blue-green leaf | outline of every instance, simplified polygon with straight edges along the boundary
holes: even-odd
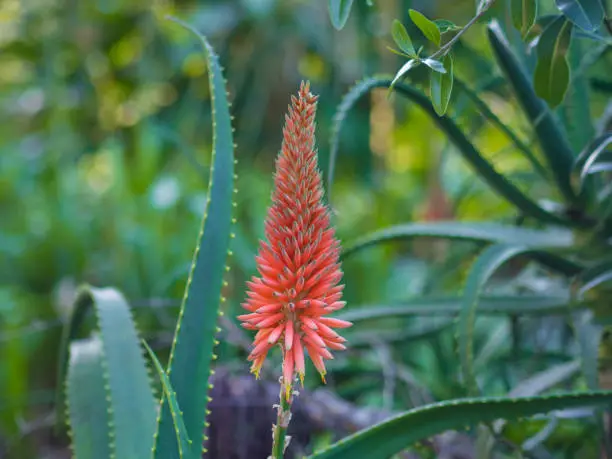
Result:
[[[535,23],[537,15],[538,6],[538,2],[533,0],[511,0],[511,14],[514,27],[520,32],[523,38],[527,35]]]
[[[430,58],[426,58],[421,61],[422,63],[430,68],[436,72],[444,74],[447,73],[447,70],[442,62],[435,59]]]
[[[156,404],[137,332],[127,303],[119,291],[109,288],[82,287],[77,295],[71,319],[65,328],[60,358],[60,362],[65,362],[64,353],[87,311],[93,309],[96,315],[102,347],[102,367],[106,390],[106,396],[111,438],[111,457],[131,459],[149,458],[155,432]],[[60,363],[60,375],[65,374],[65,363]]]
[[[588,32],[595,32],[600,26],[604,17],[604,12],[601,0],[556,0],[556,4],[560,11],[571,21],[577,26]]]
[[[430,95],[433,107],[438,115],[441,116],[445,114],[448,108],[453,86],[453,61],[452,56],[449,54],[443,58],[443,66],[447,73],[432,72],[430,75]]]
[[[143,339],[143,344],[147,351],[156,369],[162,385],[163,391],[163,396],[168,403],[170,411],[172,416],[175,429],[179,452],[180,457],[184,457],[187,452],[191,449],[192,442],[189,437],[185,426],[181,410],[176,399],[176,394],[165,371],[155,354],[145,341]]]
[[[561,314],[586,309],[589,305],[581,302],[570,304],[570,295],[557,296],[522,295],[508,296],[489,295],[480,297],[478,309],[478,313],[482,315],[515,315],[538,316]],[[336,317],[347,321],[356,322],[395,317],[411,316],[415,315],[432,316],[454,315],[460,312],[462,307],[462,297],[420,297],[412,300],[404,301],[395,305],[352,305],[351,310],[337,314]]]
[[[199,37],[204,49],[209,70],[208,74],[212,104],[213,124],[213,154],[207,202],[200,232],[175,333],[167,371],[171,385],[176,392],[176,399],[183,412],[183,417],[188,436],[193,442],[192,449],[183,456],[190,459],[201,457],[201,439],[204,432],[206,407],[208,403],[208,382],[211,371],[223,281],[231,232],[234,185],[234,158],[232,130],[225,84],[216,54],[205,38],[190,26],[175,20]],[[178,459],[179,455],[175,427],[168,404],[163,402],[159,421],[154,454],[155,459]]]
[[[495,55],[499,64],[514,90],[520,103],[533,126],[558,188],[565,200],[571,203],[581,202],[570,185],[570,174],[574,158],[574,154],[565,134],[560,128],[547,105],[537,96],[525,71],[514,54],[498,22],[492,21],[488,28],[488,36]]]
[[[489,243],[497,243],[518,244],[532,247],[551,248],[571,247],[574,242],[573,233],[569,230],[560,229],[548,230],[539,230],[487,222],[469,222],[443,221],[441,222],[402,224],[391,226],[366,235],[347,245],[342,254],[344,259],[358,251],[373,245],[389,241],[407,239],[417,237],[431,237]]]
[[[347,22],[352,6],[354,0],[329,0],[328,2],[329,12],[332,24],[337,30],[341,30]]]
[[[103,366],[103,357],[102,343],[98,336],[87,340],[74,341],[70,345],[70,358],[66,381],[67,402],[73,452],[76,459],[108,459],[112,455],[111,451],[110,418],[107,403],[108,392],[106,391]]]
[[[409,35],[405,27],[399,20],[395,19],[392,25],[392,36],[398,48],[408,55],[414,58],[416,57],[416,52],[413,45]]]
[[[413,9],[409,9],[409,15],[414,24],[415,24],[427,39],[432,42],[437,46],[440,46],[441,40],[441,36],[440,31],[435,23],[430,20],[421,13]]]
[[[584,181],[591,170],[596,164],[598,160],[606,150],[608,145],[612,144],[612,132],[601,135],[594,140],[579,154],[573,167],[572,182],[578,191],[584,182]]]
[[[528,248],[514,245],[496,244],[485,249],[477,259],[470,270],[465,285],[463,293],[462,307],[459,317],[457,333],[458,333],[458,348],[464,382],[470,395],[478,394],[478,389],[474,372],[474,331],[477,311],[480,298],[489,279],[502,265],[512,258],[530,251]]]
[[[544,30],[538,41],[537,50],[538,59],[534,76],[534,87],[537,95],[546,100],[550,107],[555,107],[561,103],[564,98],[569,85],[570,77],[570,73],[569,64],[567,60],[567,54],[571,40],[572,24],[562,16],[561,15]]]
[[[411,410],[348,437],[334,444],[327,449],[312,455],[309,459],[352,459],[356,458],[379,459],[386,459],[419,441],[451,429],[459,430],[474,424],[494,421],[501,418],[510,420],[556,410],[592,406],[609,406],[612,402],[612,391],[594,391],[521,398],[481,398],[452,400],[433,404]]]

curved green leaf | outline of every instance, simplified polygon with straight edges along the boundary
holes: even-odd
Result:
[[[70,345],[70,358],[66,380],[67,408],[71,430],[72,449],[76,459],[107,459],[112,456],[111,450],[110,421],[107,404],[108,391],[106,391],[103,367],[103,357],[102,343],[98,336],[87,340],[74,341]]]
[[[555,107],[563,101],[569,85],[570,77],[570,71],[569,64],[566,58],[570,43],[572,32],[572,24],[562,16],[560,16],[544,30],[538,41],[537,50],[538,59],[534,76],[534,88],[537,95],[547,101],[550,107]]]
[[[547,105],[537,96],[526,73],[515,56],[498,22],[492,21],[488,28],[488,37],[494,53],[499,64],[514,90],[520,104],[534,127],[537,136],[559,190],[567,201],[571,203],[579,201],[572,188],[569,176],[574,159],[574,155],[565,134],[560,128]]]
[[[423,297],[412,300],[402,302],[394,306],[367,305],[363,306],[353,305],[350,311],[339,313],[337,317],[344,320],[355,322],[406,316],[423,315],[441,316],[446,315],[454,315],[460,312],[462,307],[462,297]],[[479,315],[517,315],[540,316],[562,314],[586,308],[587,304],[570,304],[569,295],[558,296],[517,295],[515,296],[482,296],[479,301],[478,310]]]
[[[458,321],[458,348],[464,382],[470,395],[476,394],[478,390],[474,372],[474,334],[476,315],[480,299],[489,278],[505,263],[512,258],[530,251],[531,250],[525,247],[503,244],[498,244],[489,247],[482,252],[473,265],[468,274],[463,293],[462,305]]]
[[[600,26],[604,17],[604,11],[602,5],[601,0],[556,0],[556,4],[560,11],[571,21],[577,26],[588,32],[595,32]]]
[[[506,135],[531,164],[533,167],[542,177],[547,178],[549,173],[536,157],[528,145],[520,139],[516,133],[498,117],[480,97],[476,91],[469,87],[467,83],[455,76],[454,81],[454,85],[458,87],[474,104],[482,116],[490,122]]]
[[[399,49],[408,55],[412,57],[416,57],[416,52],[413,45],[409,35],[405,27],[399,20],[395,19],[392,24],[392,37]]]
[[[474,424],[493,421],[500,418],[511,420],[555,410],[592,406],[605,406],[612,403],[612,391],[594,391],[521,398],[487,398],[460,399],[437,403],[414,409],[350,436],[326,449],[311,456],[310,459],[351,459],[355,458],[386,459],[419,441],[450,429],[460,429]]]
[[[538,7],[538,2],[533,0],[511,0],[511,13],[513,25],[521,34],[524,39],[535,23]]]
[[[422,108],[457,147],[458,151],[484,181],[503,197],[522,211],[526,215],[547,222],[567,225],[584,226],[584,222],[570,220],[547,211],[532,200],[503,175],[497,172],[491,163],[483,157],[452,119],[447,116],[438,116],[428,98],[419,91],[408,85],[396,82],[395,91],[411,100]],[[361,82],[350,90],[345,96],[336,113],[334,127],[332,132],[327,194],[331,196],[331,186],[333,182],[334,170],[338,149],[338,141],[340,129],[348,111],[360,97],[375,88],[389,88],[392,82],[389,78],[377,77],[372,77]]]
[[[612,132],[600,136],[593,140],[580,154],[576,159],[573,169],[572,178],[572,182],[576,189],[580,190],[584,181],[598,159],[612,142]]]
[[[71,339],[77,332],[77,328],[89,309],[93,308],[96,315],[102,346],[102,366],[105,383],[107,387],[107,399],[111,433],[111,457],[131,459],[149,458],[155,432],[156,404],[139,340],[127,303],[119,292],[110,288],[101,289],[90,287],[82,287],[77,295],[71,319],[64,329],[64,340],[60,353],[60,373],[62,378],[65,370],[65,353]]]
[[[225,85],[216,54],[205,38],[189,25],[174,20],[198,36],[203,46],[208,65],[213,119],[213,155],[207,201],[201,228],[178,320],[167,371],[171,385],[176,392],[176,399],[183,412],[183,417],[188,436],[194,442],[191,450],[183,457],[194,458],[201,456],[201,439],[204,432],[206,407],[208,403],[208,382],[211,372],[220,301],[231,231],[234,185],[233,137]],[[172,459],[179,458],[177,439],[171,412],[167,403],[163,402],[159,420],[154,453],[154,458]]]
[[[413,9],[409,9],[409,15],[412,21],[429,41],[433,42],[436,46],[440,46],[441,40],[441,36],[440,31],[434,22],[430,20],[421,13]]]
[[[433,107],[438,115],[441,116],[445,114],[448,108],[453,86],[453,60],[451,54],[447,54],[442,61],[446,73],[432,72],[430,76],[430,95]]]
[[[420,61],[422,63],[431,69],[438,73],[444,74],[448,73],[443,63],[442,62],[435,59],[429,58],[427,58]]]
[[[337,30],[341,30],[347,22],[353,2],[353,0],[329,0],[328,4],[330,17],[331,21],[333,25]]]
[[[192,442],[189,437],[185,426],[181,410],[176,399],[176,394],[173,389],[166,373],[155,354],[145,341],[143,339],[143,344],[149,355],[156,369],[162,385],[163,391],[163,395],[168,402],[170,411],[172,416],[175,429],[179,452],[179,456],[183,457],[191,448]]]
[[[343,258],[372,245],[378,244],[382,242],[418,237],[433,237],[471,241],[475,242],[519,244],[534,247],[571,247],[574,242],[573,233],[568,230],[538,230],[486,222],[462,222],[450,221],[445,222],[402,224],[389,227],[367,235],[347,245],[342,254]]]

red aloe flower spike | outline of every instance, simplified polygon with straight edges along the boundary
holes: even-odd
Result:
[[[345,340],[331,328],[346,328],[352,323],[324,316],[343,307],[345,303],[341,301],[343,285],[337,285],[342,277],[339,261],[340,245],[330,224],[329,211],[322,201],[323,191],[321,175],[318,169],[315,145],[315,117],[317,97],[309,93],[309,83],[302,83],[298,95],[291,98],[291,105],[285,119],[282,148],[277,158],[271,206],[268,211],[265,223],[265,241],[261,242],[256,260],[259,274],[248,283],[247,301],[242,305],[249,313],[238,317],[245,329],[259,330],[249,360],[253,361],[252,370],[257,376],[268,352],[276,343],[281,347],[283,354],[283,375],[285,398],[289,399],[292,382],[297,374],[302,382],[305,373],[304,348],[324,381],[325,371],[324,359],[334,358],[328,349],[343,350]]]

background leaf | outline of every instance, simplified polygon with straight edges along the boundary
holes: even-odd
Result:
[[[441,40],[440,30],[438,28],[435,23],[430,20],[421,13],[413,9],[409,9],[409,15],[413,22],[419,29],[428,40],[432,42],[437,46],[440,46]]]
[[[333,445],[328,449],[312,455],[309,459],[351,459],[357,457],[372,459],[387,459],[394,454],[421,440],[450,429],[461,429],[477,423],[493,421],[497,419],[514,419],[559,409],[566,409],[597,405],[604,406],[612,404],[612,392],[604,391],[592,391],[594,392],[574,393],[522,398],[481,398],[452,400],[425,406],[412,410],[357,433]]]
[[[534,76],[534,87],[537,95],[547,101],[551,107],[555,107],[563,101],[570,81],[570,73],[569,64],[567,60],[567,54],[571,40],[572,28],[571,23],[561,16],[547,27],[539,38],[537,49],[538,59]]]
[[[353,0],[329,0],[328,4],[331,21],[333,25],[337,30],[341,30],[347,22],[353,4]]]
[[[521,32],[521,36],[524,38],[533,26],[535,24],[538,7],[538,2],[533,0],[511,0],[511,14],[514,27]]]
[[[600,0],[556,0],[556,5],[570,21],[572,21],[575,25],[588,32],[593,32],[597,30],[601,24],[604,17],[604,11]]]
[[[432,72],[430,76],[430,95],[434,109],[439,116],[444,115],[447,111],[451,96],[453,85],[453,60],[450,53],[443,58],[443,63],[446,73]]]

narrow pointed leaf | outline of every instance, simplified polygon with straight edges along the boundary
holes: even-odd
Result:
[[[555,107],[563,101],[569,85],[570,77],[570,73],[569,64],[567,60],[567,53],[571,39],[572,25],[562,15],[544,30],[538,41],[537,48],[538,59],[534,76],[534,87],[537,95],[547,101],[550,107]]]
[[[168,403],[170,411],[172,416],[175,429],[179,452],[180,457],[185,457],[191,448],[192,442],[189,438],[184,422],[181,410],[176,399],[176,394],[173,389],[166,373],[155,354],[145,341],[143,339],[143,344],[149,355],[156,369],[162,385],[163,391],[163,396]]]
[[[497,269],[509,260],[530,250],[524,247],[504,244],[499,244],[487,247],[476,260],[469,272],[463,292],[462,308],[460,313],[457,327],[459,356],[464,382],[470,395],[478,394],[478,390],[474,370],[474,331],[479,302],[487,282]]]
[[[414,24],[415,24],[427,39],[432,42],[437,46],[440,46],[441,40],[440,30],[438,28],[435,23],[430,20],[421,13],[415,10],[411,9],[409,11],[409,15]]]
[[[537,137],[559,190],[568,203],[574,203],[579,201],[570,184],[570,174],[572,165],[574,161],[574,154],[565,134],[555,120],[549,108],[536,94],[525,71],[514,54],[498,22],[492,21],[488,28],[488,37],[497,60],[501,68],[512,86],[520,104],[534,127]]]
[[[517,244],[534,247],[547,248],[554,248],[571,247],[574,242],[573,233],[569,230],[558,229],[552,230],[539,230],[485,222],[462,222],[451,221],[447,222],[417,223],[396,225],[376,231],[359,239],[352,243],[348,243],[342,254],[343,259],[358,251],[373,245],[390,241],[406,239],[417,237],[431,237],[489,243],[500,243]]]
[[[601,0],[556,0],[556,4],[560,11],[571,21],[577,26],[588,32],[595,32],[600,26],[604,17],[604,11],[602,5]]]
[[[537,15],[538,2],[534,0],[511,0],[511,13],[513,25],[521,34],[524,39],[535,23]]]
[[[107,401],[108,394],[106,390],[103,369],[103,357],[102,344],[99,337],[86,340],[75,341],[70,344],[70,358],[66,381],[67,402],[73,452],[75,458],[108,459],[111,455],[110,417],[108,412]]]
[[[453,86],[453,61],[452,56],[449,54],[443,58],[443,64],[446,71],[444,74],[436,72],[432,72],[430,76],[430,95],[433,107],[438,115],[441,116],[445,114],[448,108]]]
[[[598,137],[581,152],[574,165],[572,177],[572,181],[577,190],[579,190],[587,176],[598,160],[606,150],[607,147],[612,144],[612,132],[601,135]]]
[[[413,45],[409,35],[405,27],[399,20],[395,19],[392,25],[392,36],[398,48],[404,52],[408,55],[412,57],[416,57],[416,52]]]
[[[462,297],[423,297],[400,303],[392,306],[384,305],[352,305],[350,311],[338,313],[336,317],[340,319],[355,322],[417,315],[422,316],[429,316],[454,315],[460,313],[462,306]],[[511,296],[494,296],[490,295],[480,297],[478,311],[479,315],[513,315],[540,316],[562,314],[584,309],[589,306],[585,303],[570,304],[570,295],[560,296],[519,295]]]
[[[156,403],[136,329],[128,305],[121,293],[111,288],[82,287],[77,295],[71,319],[65,327],[60,357],[61,363],[66,361],[64,353],[71,340],[76,334],[83,317],[92,309],[95,313],[99,330],[103,356],[102,366],[107,393],[107,398],[112,440],[110,444],[112,455],[128,459],[138,459],[150,456],[155,429],[156,411]],[[65,363],[59,365],[61,375],[65,374]],[[62,398],[58,397],[60,403],[56,409],[62,409]]]
[[[407,61],[398,71],[391,82],[391,87],[393,87],[399,80],[405,76],[407,72],[418,65],[420,61],[415,59],[410,59],[412,60]]]
[[[199,37],[203,46],[209,70],[208,74],[212,104],[213,124],[213,153],[207,203],[182,305],[180,310],[167,372],[171,385],[176,392],[176,399],[183,412],[183,417],[188,436],[193,442],[192,450],[185,457],[200,457],[206,410],[208,402],[208,382],[211,372],[218,314],[231,230],[234,184],[234,163],[232,130],[225,84],[216,54],[205,38],[188,25],[175,20]],[[176,434],[171,412],[166,401],[162,406],[154,455],[155,459],[178,459],[179,455]]]
[[[337,30],[341,30],[345,25],[349,17],[353,2],[353,0],[328,0],[328,3],[330,18],[333,25]]]
[[[480,398],[452,400],[428,405],[409,411],[357,433],[332,445],[327,449],[312,455],[309,459],[352,459],[358,457],[373,459],[386,459],[419,441],[451,429],[458,430],[479,423],[491,422],[500,419],[512,420],[556,410],[576,408],[588,406],[609,406],[612,402],[612,391],[594,391],[592,392],[580,392],[543,396],[519,398]]]
[[[438,116],[428,98],[410,85],[395,83],[395,91],[420,106],[446,135],[452,143],[456,146],[457,150],[485,182],[502,197],[513,204],[523,213],[545,222],[581,226],[585,225],[580,221],[570,220],[547,211],[531,199],[503,175],[498,172],[494,167],[475,147],[452,119],[447,116]],[[328,194],[333,183],[334,169],[338,151],[338,138],[341,127],[347,113],[359,98],[375,88],[390,88],[392,80],[382,77],[371,77],[361,82],[350,90],[345,96],[339,107],[335,117],[335,125],[332,133],[329,170],[328,175]]]

